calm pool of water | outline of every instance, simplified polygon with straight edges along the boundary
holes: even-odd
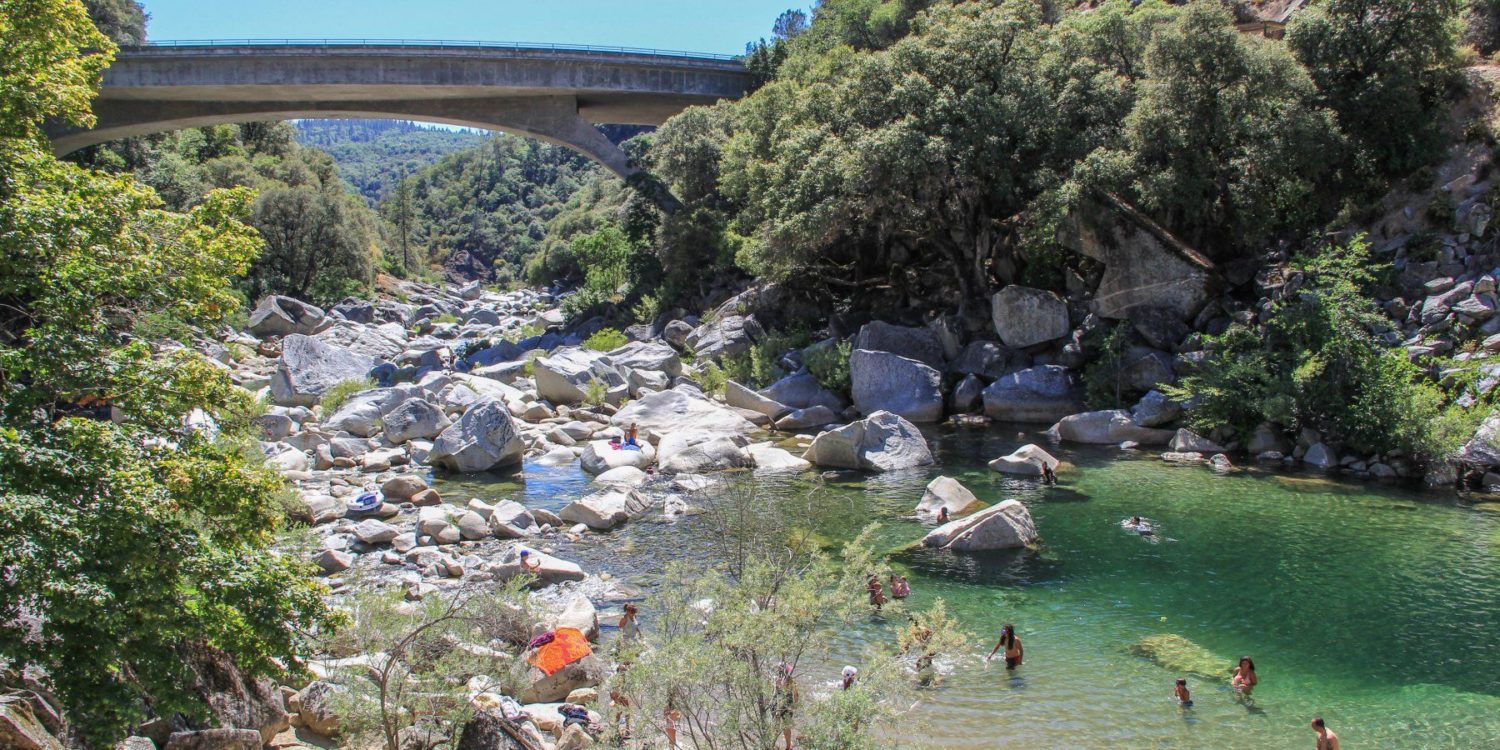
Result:
[[[911,578],[915,608],[942,596],[977,641],[940,688],[925,692],[911,731],[930,743],[944,747],[1281,748],[1311,747],[1310,717],[1322,714],[1350,748],[1500,748],[1500,511],[1500,505],[1473,505],[1372,486],[1252,472],[1221,476],[1201,467],[1176,467],[1110,450],[1060,450],[1070,464],[1054,488],[1006,478],[985,469],[985,462],[1039,436],[998,428],[941,428],[928,434],[939,464],[925,471],[841,479],[767,479],[769,491],[802,495],[821,485],[807,513],[818,531],[833,539],[849,538],[872,519],[884,523],[880,544]],[[926,529],[907,517],[927,482],[939,473],[957,477],[987,503],[1015,497],[1030,506],[1044,541],[1040,551],[969,558],[909,547]],[[704,560],[712,554],[703,522],[687,519],[674,523],[639,523],[559,549],[561,555],[648,589],[669,559]],[[527,466],[523,480],[450,481],[439,486],[446,496],[507,497],[554,510],[593,488],[579,470]],[[1186,711],[1168,700],[1176,674],[1130,652],[1131,644],[1157,633],[1181,635],[1224,659],[1225,682],[1189,677],[1196,705]],[[1015,622],[1027,648],[1026,664],[1012,675],[980,661],[1004,622]],[[1261,681],[1252,707],[1235,701],[1227,685],[1227,671],[1240,654],[1253,655]],[[1163,539],[1155,543],[1120,530],[1119,521],[1138,514],[1159,522]],[[840,646],[852,660],[864,638],[885,637],[874,624],[846,635]]]

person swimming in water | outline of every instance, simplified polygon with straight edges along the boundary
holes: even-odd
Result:
[[[1004,624],[998,644],[986,658],[986,661],[990,661],[995,654],[1004,648],[1004,658],[1007,669],[1014,669],[1022,664],[1023,656],[1023,651],[1020,639],[1015,634],[1015,630],[1013,624]]]
[[[1150,521],[1145,520],[1138,516],[1133,516],[1121,523],[1122,528],[1133,531],[1144,536],[1153,535],[1155,531]]]
[[[1233,669],[1231,683],[1232,688],[1240,695],[1244,697],[1249,697],[1254,688],[1258,683],[1254,662],[1249,656],[1242,656],[1237,666]]]
[[[946,506],[940,506],[936,520],[938,524],[947,524],[950,520],[949,512]]]
[[[1315,746],[1315,750],[1341,750],[1341,744],[1337,735],[1326,727],[1326,723],[1322,717],[1315,717],[1311,722],[1311,726],[1315,732],[1318,738]]]
[[[1174,688],[1174,698],[1184,707],[1192,707],[1193,703],[1187,685],[1187,681],[1183,678],[1178,678]]]

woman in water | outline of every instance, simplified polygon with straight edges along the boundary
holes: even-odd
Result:
[[[881,582],[876,574],[871,574],[868,579],[867,584],[867,588],[870,604],[878,610],[881,609],[886,600]]]
[[[1022,664],[1023,652],[1021,642],[1015,634],[1014,626],[1010,624],[1004,624],[998,644],[986,658],[987,662],[1004,647],[1004,657],[1007,669],[1014,669]]]
[[[936,521],[939,525],[946,524],[951,520],[946,506],[940,506]]]
[[[1249,656],[1242,656],[1237,667],[1233,668],[1231,685],[1241,696],[1249,697],[1253,689],[1258,683],[1254,662]]]
[[[1179,702],[1182,707],[1192,707],[1193,703],[1187,685],[1186,679],[1180,678],[1175,681],[1174,698]]]
[[[626,603],[623,607],[623,615],[618,624],[621,642],[628,643],[634,641],[639,638],[639,627],[636,619],[638,611],[637,606],[632,603]]]
[[[899,575],[892,573],[889,580],[892,598],[899,600],[904,599],[909,593],[909,589],[904,586],[904,579]]]

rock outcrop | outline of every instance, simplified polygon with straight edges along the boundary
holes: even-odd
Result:
[[[802,458],[818,466],[882,472],[930,465],[933,459],[924,437],[912,423],[891,412],[876,412],[865,419],[819,434]]]
[[[942,420],[944,404],[941,373],[919,361],[887,352],[858,349],[852,352],[849,363],[852,394],[856,408],[865,416],[880,411],[889,411],[915,423],[930,423]]]
[[[282,352],[271,380],[271,392],[274,403],[284,406],[316,406],[328,390],[343,382],[364,380],[376,363],[375,358],[355,353],[300,334],[292,334],[283,339]]]
[[[1008,500],[970,516],[950,522],[930,532],[922,541],[923,545],[957,552],[978,552],[1021,548],[1035,544],[1040,539],[1030,513],[1023,504],[1015,500]]]
[[[993,419],[1011,422],[1050,424],[1082,410],[1082,391],[1076,376],[1066,368],[1056,365],[1044,365],[1012,373],[997,380],[983,392],[985,414]]]
[[[509,412],[501,402],[485,401],[471,408],[454,424],[442,432],[434,443],[427,460],[430,464],[461,473],[482,472],[520,464],[525,447]]]

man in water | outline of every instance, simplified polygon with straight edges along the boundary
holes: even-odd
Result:
[[[1121,524],[1124,529],[1135,531],[1144,536],[1153,534],[1154,530],[1149,522],[1144,520],[1139,516],[1133,516]]]
[[[1315,717],[1310,724],[1318,737],[1315,750],[1340,750],[1341,745],[1338,737],[1335,733],[1328,729],[1322,717]]]
[[[1174,696],[1183,707],[1192,707],[1193,703],[1187,686],[1187,682],[1185,678],[1180,678],[1175,681]]]

